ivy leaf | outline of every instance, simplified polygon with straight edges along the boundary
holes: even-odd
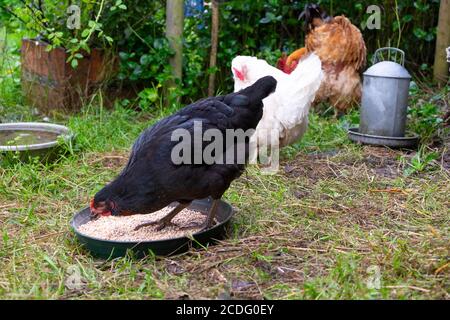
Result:
[[[416,1],[414,3],[414,7],[418,9],[418,10],[422,12],[426,12],[429,8],[430,7],[429,4],[424,4],[420,2]]]
[[[408,14],[402,17],[402,21],[406,23],[412,21],[413,17],[413,16]]]
[[[133,71],[133,75],[139,77],[142,73],[143,70],[142,69],[140,65],[137,65],[135,69]]]
[[[151,60],[151,57],[149,55],[145,54],[141,56],[140,59],[140,64],[143,65],[148,65]]]
[[[271,22],[277,19],[274,14],[270,12],[266,12],[266,16],[260,20],[261,25],[262,24],[266,24]]]
[[[413,32],[416,37],[420,39],[426,38],[424,37],[427,35],[425,31],[419,27],[415,27],[417,28],[414,28]]]
[[[120,59],[125,60],[127,60],[129,56],[128,53],[122,51],[118,53],[120,54],[119,55]]]
[[[395,31],[399,30],[400,26],[400,22],[398,21],[394,21],[393,24],[393,30]]]
[[[428,32],[424,39],[425,41],[429,42],[433,41],[435,37],[434,38],[434,34],[430,32],[429,34]]]
[[[156,49],[162,49],[164,46],[164,40],[159,38],[157,39],[155,39],[153,43],[153,47]]]
[[[72,68],[75,68],[73,69],[77,68],[78,64],[78,60],[76,59],[72,59],[71,64]]]

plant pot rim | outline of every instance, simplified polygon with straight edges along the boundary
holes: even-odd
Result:
[[[21,39],[23,40],[21,41],[34,42],[36,46],[37,45],[45,45],[47,46],[52,44],[42,39],[30,38],[25,37]],[[106,52],[109,50],[107,49],[112,49],[112,47],[108,48],[97,47],[93,47],[91,50],[91,53],[87,53],[84,49],[80,52],[84,55],[82,56],[89,56],[94,51],[102,52]],[[68,53],[68,51],[65,47],[61,46],[59,46],[54,48],[53,48],[49,51],[58,50],[62,50]]]

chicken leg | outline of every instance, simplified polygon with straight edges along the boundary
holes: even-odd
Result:
[[[213,226],[214,225],[214,221],[216,214],[217,209],[220,199],[213,199],[213,202],[210,208],[209,208],[206,220],[202,223],[200,224],[196,222],[194,222],[185,227],[187,229],[193,228],[197,228],[201,227],[201,231],[203,231],[207,230]]]
[[[190,205],[190,202],[180,202],[176,207],[165,216],[159,220],[145,223],[139,225],[134,228],[135,231],[147,226],[156,225],[157,225],[156,230],[159,231],[170,225],[173,225],[172,220],[177,214]]]
[[[215,219],[217,209],[220,199],[214,199],[212,204],[208,212],[207,218],[204,224],[203,229],[204,230],[208,229],[213,226],[214,222],[214,217]]]

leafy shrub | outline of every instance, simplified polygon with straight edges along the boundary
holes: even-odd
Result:
[[[217,68],[209,71],[210,33],[211,9],[207,1],[203,13],[185,18],[184,33],[184,51],[183,82],[178,89],[167,93],[174,96],[183,96],[183,102],[190,102],[206,95],[207,91],[209,73],[216,72],[217,92],[226,92],[232,90],[233,84],[230,69],[231,60],[238,54],[259,56],[274,65],[283,51],[290,52],[299,47],[303,46],[305,33],[302,21],[297,20],[306,2],[293,0],[256,0],[250,1],[232,0],[220,2],[220,19],[218,61]],[[0,6],[0,19],[4,21],[11,18],[1,8],[17,8],[14,12],[21,14],[28,27],[38,28],[33,21],[24,17],[28,9],[20,5],[24,2],[31,3],[41,2],[51,14],[48,19],[57,25],[46,29],[55,45],[60,40],[76,49],[82,47],[90,30],[94,30],[87,44],[111,45],[120,54],[121,64],[118,80],[128,85],[137,86],[139,91],[145,88],[156,88],[159,98],[165,83],[171,79],[169,59],[172,53],[165,38],[165,1],[115,0],[105,0],[94,2],[87,0],[78,0],[82,5],[82,27],[78,32],[60,28],[65,13],[61,10],[67,7],[67,1],[61,5],[49,0],[4,0]],[[381,30],[369,30],[365,25],[370,14],[366,12],[368,4],[357,3],[349,0],[317,0],[316,2],[332,16],[344,14],[356,25],[361,28],[368,50],[369,57],[378,47],[389,46],[399,47],[406,52],[407,68],[421,77],[429,74],[434,57],[434,53],[439,4],[439,0],[387,0],[371,2],[381,8]],[[105,4],[99,19],[95,23],[95,16],[101,3]],[[151,98],[148,89],[144,96]],[[71,43],[69,39],[78,40]]]

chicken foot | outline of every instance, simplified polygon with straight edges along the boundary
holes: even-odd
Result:
[[[214,221],[216,214],[217,209],[220,199],[213,199],[213,202],[208,212],[207,217],[205,222],[200,225],[196,224],[197,225],[191,225],[188,227],[195,227],[197,226],[203,228],[200,230],[204,231],[207,230],[213,226],[214,225]]]
[[[177,214],[190,205],[190,202],[182,202],[184,203],[179,203],[174,209],[165,216],[159,220],[155,221],[148,222],[141,224],[140,224],[134,228],[135,231],[147,226],[156,225],[157,225],[156,230],[159,231],[163,229],[168,226],[173,225],[172,220]]]
[[[216,214],[217,209],[219,202],[220,199],[214,199],[212,204],[208,212],[205,222],[201,223],[202,224],[193,222],[181,229],[188,229],[197,228],[201,227],[201,231],[203,231],[207,230],[213,226],[214,225],[214,221]]]
[[[139,225],[134,228],[135,231],[147,226],[157,225],[156,230],[159,231],[170,225],[175,225],[171,221],[177,214],[190,205],[190,203],[179,203],[177,207],[176,207],[168,214],[159,220],[145,223]],[[210,228],[214,225],[214,221],[216,214],[217,209],[220,199],[214,199],[212,204],[208,212],[207,217],[205,222],[201,224],[202,230],[206,230]],[[199,225],[191,225],[184,228],[188,229]]]

